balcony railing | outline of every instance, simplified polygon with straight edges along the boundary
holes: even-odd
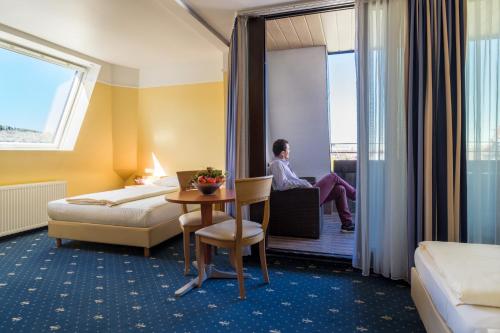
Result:
[[[479,142],[467,142],[467,160],[480,160],[487,161],[500,160],[500,141],[481,141]]]
[[[480,143],[470,142],[467,143],[467,149],[466,154],[468,160],[480,160],[487,161],[500,160],[500,142],[485,141]],[[357,143],[347,142],[341,143],[330,143],[330,153],[333,160],[357,160]],[[370,158],[376,160],[384,160],[384,152],[383,145],[378,145],[370,150]]]
[[[330,146],[330,153],[333,160],[357,160],[357,143],[347,142],[349,143],[331,143]]]

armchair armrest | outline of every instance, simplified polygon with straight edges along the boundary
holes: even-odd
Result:
[[[315,185],[316,181],[316,177],[300,177],[300,179],[303,179],[308,181],[311,185]]]

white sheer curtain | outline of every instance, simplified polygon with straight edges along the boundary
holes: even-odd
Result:
[[[474,243],[481,243],[500,244],[500,92],[500,0],[468,0],[467,5],[467,44],[466,67],[467,157],[467,201],[468,241]]]
[[[226,188],[233,189],[235,179],[248,177],[248,66],[248,16],[238,16],[235,22],[232,33],[229,52],[228,75],[228,91],[226,135],[226,170],[228,173],[228,178],[226,184]],[[227,211],[230,215],[235,216],[236,212],[234,202],[226,205]],[[251,255],[251,250],[250,245],[243,249],[243,255]],[[248,207],[244,207],[242,213],[244,218],[248,219],[249,213]]]
[[[358,189],[356,224],[356,244],[353,259],[354,267],[361,268],[364,275],[368,275],[371,268],[376,273],[396,279],[407,279],[408,266],[407,253],[407,204],[406,149],[405,66],[405,50],[407,35],[407,0],[365,0],[356,2],[357,30],[358,114]]]
[[[227,119],[226,130],[226,169],[228,176],[226,183],[226,188],[233,189],[235,179],[248,177],[248,87],[248,16],[237,16],[231,37],[228,64],[228,98],[226,118]],[[230,215],[235,216],[236,211],[233,203],[227,205],[227,210]],[[243,210],[244,219],[249,217],[249,210],[246,206]]]

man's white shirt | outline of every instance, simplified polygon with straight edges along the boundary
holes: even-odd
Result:
[[[282,191],[294,188],[300,188],[311,187],[310,183],[307,181],[299,178],[290,168],[288,160],[278,158],[274,158],[270,163],[269,168],[269,173],[273,176],[272,185],[274,190]]]

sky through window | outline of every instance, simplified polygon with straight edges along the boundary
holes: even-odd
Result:
[[[328,57],[329,84],[330,94],[330,127],[331,151],[335,160],[352,159],[356,159],[357,143],[357,116],[356,85],[356,80],[355,59],[354,52],[331,54]]]
[[[5,49],[0,47],[0,142],[52,142],[60,123],[77,71],[63,66]]]

